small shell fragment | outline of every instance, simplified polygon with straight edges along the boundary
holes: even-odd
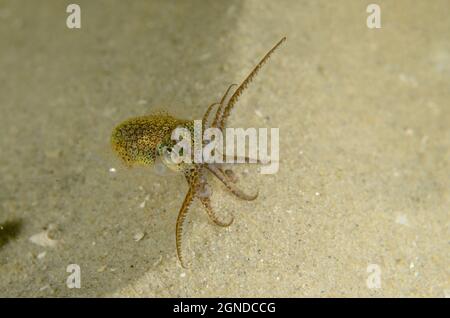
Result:
[[[59,241],[51,239],[48,234],[48,231],[44,231],[33,235],[29,238],[30,242],[31,242],[40,246],[47,247],[56,247]]]
[[[145,234],[144,232],[140,232],[136,233],[133,237],[133,239],[137,242],[138,242],[144,238]]]
[[[407,225],[405,226],[409,225],[408,218],[406,214],[401,214],[397,215],[397,216],[395,220],[396,223],[402,225]]]
[[[100,273],[105,271],[107,267],[108,266],[104,265],[100,267],[97,269],[97,273],[98,271]]]
[[[43,259],[46,255],[46,252],[45,251],[40,253],[37,255],[38,260],[39,259]]]

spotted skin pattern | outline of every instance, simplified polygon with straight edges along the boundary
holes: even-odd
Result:
[[[171,138],[172,131],[178,127],[187,128],[192,134],[194,130],[194,121],[178,119],[166,113],[159,113],[151,115],[128,119],[114,128],[111,138],[112,148],[127,166],[140,165],[153,165],[158,158],[169,154],[175,143]],[[176,250],[179,261],[182,267],[186,267],[182,252],[183,225],[191,204],[195,198],[199,199],[212,222],[218,226],[225,227],[231,225],[234,219],[233,217],[226,221],[221,220],[216,216],[211,204],[207,174],[210,173],[219,179],[233,195],[241,199],[250,201],[256,199],[257,194],[248,195],[236,186],[236,179],[231,170],[224,170],[221,164],[215,163],[188,163],[182,162],[178,164],[168,164],[171,169],[183,173],[188,183],[189,188],[179,212],[176,223]],[[268,60],[270,55],[286,40],[285,36],[266,54],[247,77],[236,89],[226,103],[227,97],[236,84],[230,85],[220,101],[209,106],[203,117],[203,129],[213,127],[224,131],[230,113],[242,93],[253,79],[264,63]],[[218,105],[212,124],[208,124],[211,111]]]

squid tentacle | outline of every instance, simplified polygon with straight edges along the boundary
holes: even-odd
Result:
[[[185,172],[185,176],[189,186],[189,189],[186,195],[177,217],[176,226],[176,246],[177,256],[180,263],[183,268],[186,268],[183,257],[182,252],[182,244],[183,230],[184,222],[192,202],[196,196],[196,192],[197,192],[200,169],[197,165],[196,167]]]
[[[234,83],[230,85],[224,94],[220,102],[220,105],[216,112],[215,118],[213,122],[212,127],[217,127],[217,123],[218,124],[220,120],[221,122],[222,112],[224,105],[225,100],[229,93],[231,89],[235,86],[237,86],[238,85]]]
[[[212,207],[210,198],[208,197],[202,197],[204,198],[199,198],[199,199],[203,205],[209,217],[214,223],[215,224],[222,227],[226,227],[230,226],[233,222],[234,220],[234,216],[231,216],[231,217],[230,221],[226,222],[219,220],[215,213],[214,212]]]
[[[239,198],[243,199],[244,200],[251,201],[256,199],[258,195],[257,191],[256,194],[252,195],[247,194],[238,188],[237,188],[235,184],[229,181],[225,174],[224,175],[223,171],[213,165],[205,165],[205,167],[225,185],[229,191]]]
[[[286,37],[283,37],[261,60],[246,78],[240,85],[236,90],[230,99],[223,112],[223,114],[218,125],[219,129],[223,129],[229,116],[232,109],[238,100],[240,96],[250,83],[257,74],[260,69],[267,61],[271,55],[286,39]]]

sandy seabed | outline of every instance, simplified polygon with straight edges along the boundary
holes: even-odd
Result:
[[[446,1],[380,1],[382,28],[368,29],[365,1],[77,1],[81,8],[82,26],[78,31],[67,29],[65,1],[21,1],[0,2],[0,296],[150,296],[154,297],[259,296],[353,296],[442,297],[450,295],[449,248],[450,194],[450,3]],[[260,175],[254,165],[237,167],[240,186],[250,191],[259,189],[259,198],[251,203],[235,199],[214,180],[213,199],[216,212],[225,219],[234,213],[236,223],[225,229],[212,225],[199,203],[193,204],[185,226],[183,250],[189,269],[178,266],[175,249],[175,221],[188,186],[181,175],[161,175],[148,168],[125,168],[112,152],[109,141],[112,128],[124,119],[163,109],[180,118],[200,118],[208,105],[219,98],[230,83],[240,82],[268,49],[284,35],[288,41],[274,55],[239,101],[228,124],[233,127],[278,127],[280,131],[280,170],[274,175]],[[81,272],[81,288],[69,289],[66,284],[69,264],[77,264]]]

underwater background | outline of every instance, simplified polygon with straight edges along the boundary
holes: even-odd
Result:
[[[450,9],[449,1],[375,1],[381,7],[381,29],[367,28],[368,1],[274,1],[270,0],[226,1],[61,1],[1,0],[0,11],[0,297],[116,296],[121,297],[212,297],[397,296],[450,296],[449,247],[450,195]],[[212,225],[199,202],[193,203],[185,225],[183,253],[189,267],[185,270],[178,265],[175,248],[175,221],[188,187],[182,175],[156,172],[150,167],[126,168],[113,152],[109,141],[113,128],[125,119],[163,110],[179,118],[200,119],[209,104],[218,100],[230,83],[240,83],[266,52],[284,35],[288,38],[245,91],[230,117],[229,127],[276,127],[280,129],[280,166],[277,174],[261,175],[255,165],[237,166],[240,187],[260,193],[256,201],[244,202],[228,194],[220,183],[213,180],[213,206],[220,217],[235,216],[234,224],[225,229]],[[68,29],[66,5],[75,2],[81,7],[81,29]],[[79,265],[82,288],[68,288],[69,264]]]

